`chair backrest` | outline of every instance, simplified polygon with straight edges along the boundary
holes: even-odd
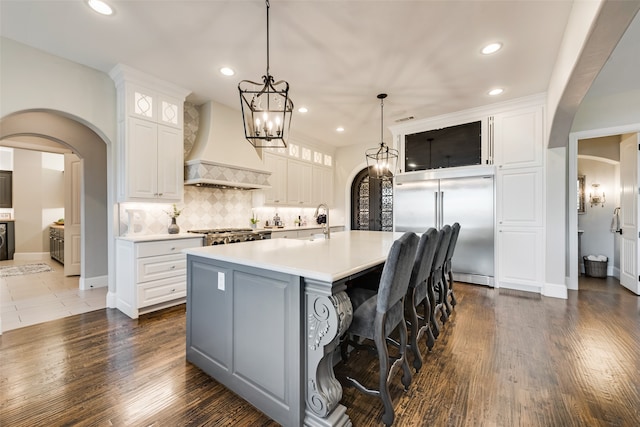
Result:
[[[381,276],[377,300],[377,311],[381,313],[385,313],[402,299],[405,295],[407,291],[411,274],[412,268],[419,239],[415,233],[411,232],[407,232],[394,242],[388,255]]]
[[[438,246],[432,267],[431,272],[434,272],[443,268],[452,232],[451,226],[445,225],[440,229],[439,234],[439,242]]]
[[[412,271],[409,287],[414,288],[427,280],[430,274],[436,251],[438,247],[438,238],[440,237],[437,230],[432,227],[422,234],[419,241]]]
[[[452,232],[445,259],[445,264],[449,264],[453,256],[461,227],[459,223],[456,222],[451,226]]]

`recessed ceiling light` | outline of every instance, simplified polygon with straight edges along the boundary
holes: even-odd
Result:
[[[343,127],[339,127],[335,129],[337,130],[335,131],[340,132],[344,132],[345,129]]]
[[[305,107],[301,107],[297,110],[301,113],[307,113],[308,111],[309,110]]]
[[[228,67],[224,67],[220,69],[220,73],[226,76],[233,76],[235,73],[236,72],[232,69]]]
[[[111,6],[110,6],[105,2],[101,0],[88,0],[87,3],[93,10],[100,14],[104,15],[109,16],[113,14],[113,10]]]
[[[496,52],[502,48],[502,43],[491,43],[483,48],[481,52],[486,55],[488,55]]]
[[[503,93],[503,89],[501,88],[496,88],[489,91],[488,94],[492,96],[501,95],[499,94]]]

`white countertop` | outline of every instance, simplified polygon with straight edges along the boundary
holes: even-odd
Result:
[[[334,282],[384,262],[394,241],[404,233],[369,231],[346,231],[331,233],[331,239],[274,239],[186,249],[182,251],[187,254],[300,276],[327,282]]]
[[[204,234],[192,233],[186,233],[170,234],[165,234],[141,235],[132,235],[118,236],[117,239],[135,242],[140,242],[157,241],[168,240],[204,237]]]

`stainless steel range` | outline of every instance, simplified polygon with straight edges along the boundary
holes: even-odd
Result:
[[[235,243],[249,241],[262,240],[271,238],[271,230],[256,230],[249,228],[227,228],[225,229],[211,229],[189,230],[187,232],[194,233],[205,234],[205,246],[225,244]]]

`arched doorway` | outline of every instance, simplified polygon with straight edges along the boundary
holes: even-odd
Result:
[[[107,170],[107,139],[99,135],[80,119],[59,111],[49,110],[26,110],[7,115],[0,120],[0,139],[3,145],[25,148],[37,141],[48,141],[69,147],[79,157],[84,160],[84,172],[82,186],[82,208],[81,253],[82,260],[80,284],[81,288],[108,286],[108,257],[110,242],[110,221],[107,185],[108,181]]]
[[[380,179],[370,176],[368,168],[365,168],[357,174],[352,183],[351,190],[351,230],[393,231],[393,186],[390,174]]]

